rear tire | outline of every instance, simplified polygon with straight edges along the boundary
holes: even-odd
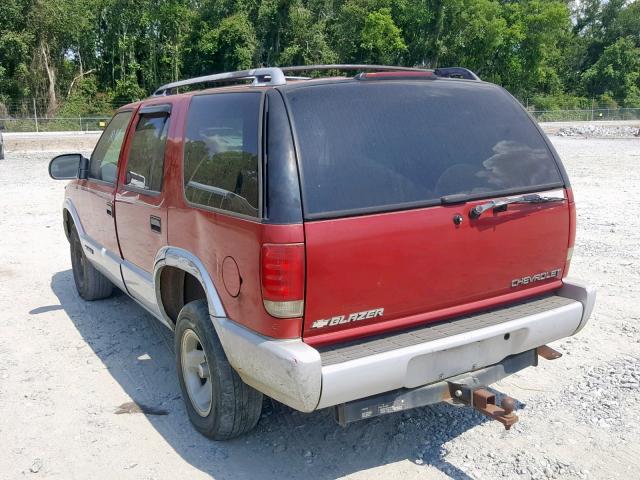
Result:
[[[70,246],[71,260],[74,280],[78,293],[84,300],[91,301],[107,298],[112,294],[114,285],[90,263],[85,254],[80,240],[76,230],[73,227],[70,237]]]
[[[196,429],[206,437],[216,440],[226,440],[242,435],[255,427],[261,415],[263,395],[243,382],[237,373],[229,363],[211,322],[206,301],[197,300],[184,305],[178,316],[175,332],[175,347],[177,371],[182,394],[190,420]]]

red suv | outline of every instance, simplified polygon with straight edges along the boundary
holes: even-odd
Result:
[[[89,160],[77,154],[56,157],[49,166],[52,178],[68,179],[63,210],[64,229],[69,240],[75,284],[82,299],[104,299],[118,286],[174,332],[177,370],[189,417],[199,432],[216,439],[228,439],[254,428],[260,416],[263,394],[305,413],[333,406],[340,424],[444,400],[469,404],[509,427],[516,420],[511,399],[499,404],[485,387],[508,374],[559,355],[544,344],[577,333],[586,323],[595,302],[595,290],[566,278],[575,237],[575,208],[569,181],[553,146],[520,104],[501,87],[480,81],[471,71],[460,68],[421,70],[396,67],[334,65],[260,69],[202,77],[164,85],[152,98],[120,108],[101,136]],[[311,78],[296,75],[309,70],[357,71],[355,77]],[[213,82],[216,88],[177,94],[180,88]]]

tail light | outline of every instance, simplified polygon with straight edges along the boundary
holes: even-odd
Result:
[[[263,302],[266,310],[270,315],[279,318],[291,318],[303,316],[304,308],[304,291],[305,269],[304,244],[264,244],[261,250],[261,278]]]
[[[575,241],[576,233],[576,213],[574,199],[572,191],[570,188],[566,189],[566,194],[568,202],[569,212],[569,234],[567,255],[565,268],[563,274],[566,278],[570,267],[570,264],[573,253]]]

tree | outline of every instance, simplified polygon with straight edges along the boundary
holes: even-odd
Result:
[[[288,29],[282,36],[283,51],[278,55],[277,62],[281,65],[303,65],[329,63],[336,63],[338,56],[330,47],[326,39],[326,23],[321,19],[315,18],[313,12],[304,6],[300,1],[290,7],[287,20]]]
[[[257,11],[256,26],[258,40],[260,45],[258,55],[262,63],[268,65],[272,65],[276,64],[283,47],[281,39],[287,27],[286,22],[289,17],[289,10],[294,1],[291,0],[265,0],[261,2]]]
[[[245,13],[239,13],[222,20],[218,26],[204,32],[199,43],[199,51],[207,58],[203,60],[203,65],[207,65],[210,71],[224,71],[249,68],[254,64],[257,47],[257,42],[255,32]]]
[[[580,97],[605,95],[627,106],[640,104],[637,79],[636,49],[640,47],[640,0],[582,0],[576,3],[563,0],[36,0],[0,0],[0,102],[11,103],[13,111],[31,110],[32,97],[38,98],[39,110],[53,114],[60,108],[75,111],[83,105],[92,110],[92,95],[122,103],[149,94],[160,84],[190,76],[263,65],[330,63],[390,63],[414,66],[466,66],[479,73],[482,78],[502,85],[521,98],[535,98],[538,103],[552,106],[580,104]]]
[[[341,61],[347,63],[364,63],[375,57],[377,52],[382,52],[387,48],[404,50],[400,45],[399,41],[404,44],[400,31],[391,16],[391,2],[386,0],[347,0],[338,11],[336,20],[330,28],[331,44]],[[392,36],[389,47],[384,45],[385,41],[380,35],[385,35],[385,28]]]
[[[504,17],[501,4],[495,0],[463,0],[455,3],[451,1],[446,17],[446,30],[441,37],[442,46],[439,53],[439,62],[443,65],[462,65],[473,70],[483,78],[492,79],[495,71],[499,67],[496,63],[496,58],[506,40],[508,33],[507,22]]]
[[[636,47],[631,38],[620,38],[612,45],[605,48],[603,53],[594,65],[593,65],[584,73],[583,78],[586,90],[592,95],[601,95],[606,94],[616,99],[623,99],[626,104],[638,105],[640,97],[640,48]]]
[[[365,62],[381,64],[394,64],[400,60],[402,54],[408,49],[401,35],[401,30],[395,25],[389,8],[382,8],[367,15],[360,37],[361,39],[360,48],[363,49]]]
[[[538,91],[542,91],[557,80],[554,76],[555,71],[550,66],[558,50],[562,38],[570,32],[571,26],[568,9],[565,3],[554,0],[528,0],[522,2],[505,4],[503,13],[507,26],[503,41],[496,54],[495,68],[492,78],[515,94],[525,98]]]
[[[31,47],[33,43],[33,35],[27,28],[27,16],[30,6],[28,0],[3,0],[0,4],[0,49],[0,102],[7,103],[12,100],[17,102],[30,93],[29,77],[29,65],[31,61]]]

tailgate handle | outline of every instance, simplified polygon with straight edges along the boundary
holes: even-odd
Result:
[[[159,217],[155,216],[151,215],[153,216],[150,216],[150,229],[155,232],[160,233],[161,231],[161,220]]]

